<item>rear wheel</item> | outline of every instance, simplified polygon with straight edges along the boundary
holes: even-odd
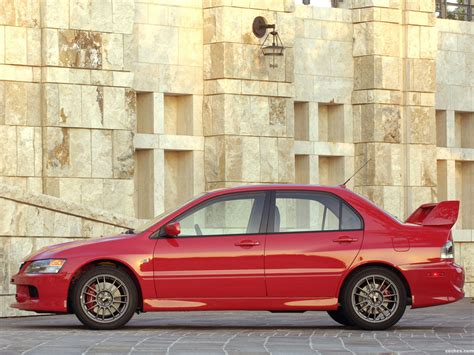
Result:
[[[137,291],[134,283],[130,276],[124,271],[113,267],[104,266],[100,266],[83,273],[75,285],[72,297],[73,308],[76,315],[81,322],[89,328],[102,330],[115,329],[121,327],[130,320],[137,308]]]
[[[350,322],[354,325],[363,329],[372,330],[381,330],[389,328],[398,322],[405,312],[407,300],[406,291],[403,283],[395,273],[387,269],[378,267],[370,267],[359,271],[352,275],[347,281],[343,290],[341,302],[342,310]]]
[[[338,308],[340,309],[329,311],[327,311],[328,315],[335,321],[340,324],[346,326],[351,326],[353,325],[343,312],[341,308]]]

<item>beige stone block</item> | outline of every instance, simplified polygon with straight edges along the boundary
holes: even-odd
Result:
[[[407,187],[407,200],[408,210],[407,217],[421,205],[435,201],[436,197],[436,192],[434,187],[422,187],[417,186],[413,187]]]
[[[39,1],[29,0],[23,1],[6,1],[2,2],[2,11],[0,14],[0,23],[5,25],[27,27],[38,27],[40,23],[40,6]]]
[[[91,130],[92,166],[92,177],[109,178],[113,177],[112,164],[112,132],[107,130]]]
[[[405,23],[410,25],[429,26],[434,26],[436,20],[434,12],[432,13],[423,12],[415,11],[404,11],[404,21]]]
[[[134,92],[122,88],[104,87],[103,90],[103,103],[104,127],[116,129],[126,129],[131,130],[135,129],[135,120],[136,100]]]
[[[385,89],[400,89],[400,83],[399,70],[400,63],[399,58],[395,57],[381,56],[364,56],[355,58],[354,64],[355,68],[354,73],[354,88],[359,90],[364,89],[372,89],[376,88]]]
[[[332,41],[341,41],[352,42],[353,36],[353,28],[352,24],[348,23],[336,22],[329,22],[323,21],[321,24],[321,35],[322,39]]]
[[[69,28],[69,0],[47,0],[41,2],[41,17],[43,27],[56,28]]]
[[[28,64],[27,45],[27,29],[22,27],[14,27],[6,26],[4,30],[5,40],[5,63],[14,64],[21,64],[25,65]]]
[[[203,25],[203,16],[202,9],[196,8],[174,7],[169,7],[169,23],[174,25],[178,27],[187,27],[200,29]]]
[[[25,83],[17,82],[5,82],[5,123],[12,125],[27,125],[27,113],[28,109],[27,100],[27,87]]]
[[[437,49],[438,32],[436,28],[426,27],[420,26],[420,58],[435,59],[437,53],[438,47]]]
[[[436,171],[437,167],[436,160],[436,151],[433,145],[419,145],[411,144],[407,147],[408,151],[409,181],[410,186],[430,186],[428,187],[436,186],[437,173]]]
[[[460,250],[461,258],[460,263],[464,266],[465,270],[466,282],[470,283],[474,282],[474,264],[473,260],[472,255],[474,255],[474,243],[470,242],[472,243],[464,243],[460,244]]]
[[[5,42],[4,38],[5,28],[4,26],[0,26],[0,62],[1,64],[5,63]]]
[[[44,130],[43,149],[45,152],[44,160],[45,170],[45,176],[65,176],[69,172],[70,166],[70,160],[69,131],[65,128],[48,127]]]
[[[33,81],[33,69],[27,66],[5,65],[0,64],[0,80],[13,81]]]
[[[92,206],[99,208],[104,208],[104,189],[103,185],[105,180],[99,179],[81,179],[80,186],[81,204],[85,205]]]
[[[115,85],[114,82],[114,74],[118,73],[122,74],[124,72],[120,72],[101,70],[91,70],[90,73],[90,82],[92,85],[111,86],[123,86],[121,85]],[[130,73],[125,73],[128,74]]]
[[[140,39],[137,50],[138,52],[138,59],[140,62],[166,64],[178,64],[179,60],[179,52],[175,49],[179,47],[179,43],[178,28],[176,27],[161,26],[155,25],[137,25],[137,34]]]
[[[124,53],[123,46],[124,48],[123,39],[123,34],[117,34],[111,33],[105,34],[105,32],[102,36],[102,51],[103,69],[122,70],[124,66],[124,61],[123,57]]]
[[[353,30],[354,32],[353,56],[376,55],[384,55],[396,57],[400,55],[400,37],[398,24],[379,22],[369,22],[367,23],[362,23],[354,24]]]
[[[260,137],[260,182],[278,182],[278,138],[272,138]]]
[[[16,208],[17,204],[12,201],[4,199],[0,199],[0,235],[15,235],[16,233],[15,219],[17,212],[18,212]]]
[[[97,238],[103,236],[104,232],[104,225],[101,223],[97,223],[93,221],[85,219],[82,219],[81,232],[81,236],[85,237],[86,238]]]
[[[17,173],[18,176],[35,176],[35,142],[34,127],[17,127],[17,147],[18,153],[17,160],[18,158]],[[36,142],[36,144],[41,144],[41,142]]]
[[[73,29],[77,29],[88,30],[92,29],[91,8],[91,3],[80,0],[70,0],[69,10],[70,28]]]
[[[68,67],[98,69],[102,69],[102,34],[98,32],[92,32],[80,30],[59,30],[58,43],[59,41],[59,65]]]
[[[64,178],[60,178],[58,184],[59,182],[59,197],[62,199],[80,204],[82,203],[82,185],[85,179]]]
[[[135,23],[145,23],[159,25],[170,25],[169,20],[169,7],[167,6],[151,4],[147,4],[148,8],[147,9],[147,14],[143,14],[144,9],[138,7],[145,5],[137,2],[135,12]],[[137,20],[137,15],[139,17]],[[146,21],[144,20],[146,16]]]
[[[42,126],[41,117],[41,98],[42,100],[41,93],[41,84],[35,83],[26,83],[27,95],[27,126]]]
[[[295,170],[294,165],[294,154],[293,150],[294,140],[290,138],[278,138],[278,181],[281,183],[294,183],[294,174]]]
[[[17,150],[16,148],[17,144],[16,127],[12,126],[5,126],[1,125],[0,128],[0,141],[4,143],[4,147],[0,151],[0,175],[12,176],[16,176],[17,164]]]
[[[81,86],[75,85],[58,85],[59,101],[59,114],[55,121],[55,125],[71,127],[81,127],[82,123],[81,100]]]
[[[402,173],[403,163],[402,159],[403,155],[401,146],[397,144],[383,143],[372,143],[360,144],[361,143],[355,145],[355,166],[361,166],[370,159],[370,160],[366,168],[362,169],[355,177],[355,185],[367,185],[371,186],[376,185],[402,185]]]
[[[44,121],[46,126],[50,126],[55,124],[59,115],[59,89],[57,84],[42,84],[43,88],[43,96],[42,98],[44,114]]]
[[[226,162],[225,151],[225,145],[224,136],[214,136],[210,137],[205,137],[205,159],[204,163],[205,165],[206,181],[211,182],[215,182],[224,181],[225,167]]]
[[[128,216],[134,216],[134,186],[133,179],[128,180],[118,179],[108,179],[104,181],[104,209],[108,210]]]
[[[104,88],[101,86],[81,86],[81,100],[82,104],[81,111],[82,115],[81,122],[83,127],[97,128],[101,128],[105,127],[104,120]]]
[[[113,18],[113,32],[119,33],[130,34],[133,32],[133,28],[135,11],[135,2],[132,0],[112,0]]]
[[[242,29],[242,9],[235,7],[217,7],[203,11],[203,29],[204,43],[229,42],[234,42],[255,43],[255,37],[251,31],[250,27],[244,31]]]
[[[92,163],[91,158],[91,131],[83,129],[70,129],[70,152],[71,172],[72,176],[77,177],[91,177],[91,167]]]
[[[28,65],[33,65],[37,66],[41,65],[41,29],[35,28],[27,28],[27,61]]]
[[[34,175],[37,176],[42,176],[42,171],[43,167],[42,165],[43,153],[42,146],[43,148],[42,141],[42,129],[39,127],[35,127],[34,130]],[[36,190],[39,190],[41,194],[42,192],[42,186],[40,183],[39,189]]]
[[[133,87],[134,73],[132,72],[122,72],[114,71],[112,76],[113,80],[109,85],[124,87]]]
[[[157,92],[181,93],[202,95],[203,91],[203,73],[201,67],[191,66],[167,65],[160,65],[159,70],[161,74],[161,78]]]
[[[407,118],[410,129],[408,139],[410,143],[435,144],[436,140],[436,133],[434,129],[436,123],[435,120],[435,111],[433,107],[411,106],[407,108]]]
[[[128,131],[124,131],[115,130],[113,133],[113,168],[114,178],[119,178],[124,179],[133,177],[134,171],[134,159],[133,155],[134,151],[133,144],[133,132]]]
[[[179,28],[179,34],[178,32],[179,39],[178,44],[179,60],[179,64],[181,65],[202,66],[203,58],[202,45],[203,47],[203,37],[202,32],[195,29]]]
[[[361,133],[361,141],[368,142],[377,141],[375,142],[400,143],[401,141],[401,114],[399,106],[371,104],[360,106],[360,113],[361,119],[359,123],[360,125],[359,129]]]
[[[90,10],[90,17],[91,29],[95,31],[108,32],[112,32],[115,30],[113,22],[113,12],[112,0],[92,0],[89,2]],[[116,3],[116,7],[120,7],[120,4]]]

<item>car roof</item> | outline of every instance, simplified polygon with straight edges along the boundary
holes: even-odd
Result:
[[[215,189],[208,192],[211,193],[223,193],[234,192],[251,191],[274,190],[304,190],[327,191],[329,192],[334,191],[342,191],[340,190],[348,191],[345,186],[341,185],[337,186],[313,185],[309,184],[256,184],[254,185],[242,185],[234,187],[222,188]]]

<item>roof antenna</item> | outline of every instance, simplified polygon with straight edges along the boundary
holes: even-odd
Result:
[[[354,176],[368,164],[371,159],[368,159],[357,171],[356,170],[352,176],[351,176],[341,185],[339,186],[345,186]]]

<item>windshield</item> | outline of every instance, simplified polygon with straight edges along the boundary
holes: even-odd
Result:
[[[198,199],[206,194],[207,193],[202,193],[194,197],[179,205],[172,209],[169,209],[150,220],[149,220],[139,227],[133,231],[135,232],[133,233],[140,233],[146,230],[151,227],[157,223],[161,220],[167,217],[185,205],[192,202],[193,201]]]

